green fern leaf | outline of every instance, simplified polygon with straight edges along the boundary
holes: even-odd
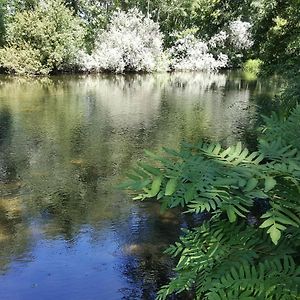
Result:
[[[271,177],[266,177],[265,182],[265,186],[264,191],[267,192],[268,192],[274,188],[276,184],[277,183],[275,179]]]
[[[165,191],[165,195],[167,196],[171,196],[176,190],[177,184],[177,180],[176,178],[172,178],[170,179],[169,179],[166,185]]]

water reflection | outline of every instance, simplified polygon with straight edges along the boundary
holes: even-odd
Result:
[[[252,129],[256,121],[257,107],[255,99],[270,97],[273,86],[243,79],[239,74],[172,73],[154,75],[58,77],[37,79],[20,79],[5,77],[0,78],[0,275],[1,299],[91,299],[154,299],[156,289],[170,277],[172,263],[161,251],[180,234],[180,227],[189,225],[189,221],[175,211],[161,215],[157,206],[150,204],[135,204],[113,188],[132,164],[143,158],[143,148],[158,150],[161,146],[178,147],[181,140],[193,141],[202,138],[222,140],[226,144],[245,137]]]

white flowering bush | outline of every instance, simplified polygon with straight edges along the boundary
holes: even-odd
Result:
[[[253,45],[253,41],[252,39],[250,30],[252,26],[249,22],[245,22],[238,20],[230,22],[229,27],[229,33],[230,41],[233,47],[238,50],[245,50],[249,49]]]
[[[147,72],[168,70],[170,66],[171,70],[184,71],[214,71],[231,66],[240,64],[245,53],[253,44],[250,31],[251,27],[250,23],[237,20],[229,23],[227,27],[214,35],[208,40],[204,41],[196,37],[193,31],[183,32],[182,36],[177,32],[178,39],[170,49],[166,52],[163,51],[163,36],[159,29],[159,25],[136,9],[133,9],[127,12],[121,11],[115,12],[111,19],[107,29],[99,34],[94,51],[89,55],[81,51],[78,56],[78,63],[82,71],[92,72],[109,71],[120,73],[131,71],[138,72]]]
[[[208,43],[211,48],[216,48],[221,49],[225,47],[229,36],[226,31],[220,31],[220,32],[212,36],[208,42]]]
[[[198,70],[213,71],[234,65],[239,65],[244,54],[253,44],[250,30],[251,28],[251,23],[236,20],[229,23],[228,28],[221,31],[212,36],[208,41],[204,41],[197,38],[193,34],[189,34],[182,38],[178,39],[170,50],[171,64],[172,69],[177,70]]]
[[[110,71],[120,73],[131,71],[138,72],[150,72],[165,69],[167,66],[166,57],[163,51],[163,36],[159,29],[159,25],[148,17],[144,16],[138,9],[133,9],[127,12],[121,11],[115,12],[110,21],[107,30],[99,34],[94,50],[91,55],[80,53],[79,62],[83,71]]]
[[[95,72],[99,71],[99,69],[98,62],[95,60],[93,55],[90,55],[83,50],[79,50],[81,51],[78,51],[76,61],[77,68],[82,72]]]
[[[177,70],[195,70],[193,71],[199,70],[214,71],[227,66],[228,62],[228,56],[222,53],[220,53],[215,56],[209,52],[209,43],[206,43],[198,39],[193,35],[190,34],[183,38],[177,40],[174,45],[170,50],[170,54],[172,58],[171,63],[172,69]]]

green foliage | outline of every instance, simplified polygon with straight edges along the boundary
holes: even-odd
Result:
[[[50,72],[50,69],[42,65],[40,52],[32,47],[26,43],[24,43],[23,47],[20,49],[14,46],[8,48],[0,49],[0,62],[2,66],[6,68],[10,72],[12,72],[20,75],[47,74]]]
[[[111,16],[116,9],[116,4],[112,1],[83,0],[65,0],[66,5],[74,12],[74,14],[81,18],[85,26],[86,31],[85,34],[85,45],[89,52],[93,50],[95,45],[95,41],[100,29],[105,29],[108,23]]]
[[[265,68],[270,72],[279,71],[283,73],[288,73],[295,69],[298,70],[300,53],[300,21],[299,17],[300,13],[300,4],[299,0],[284,1],[278,0],[257,0],[251,2],[251,18],[254,24],[254,31],[253,29],[255,43],[254,50],[260,59],[261,58],[265,63]]]
[[[142,163],[128,175],[129,181],[122,186],[138,192],[136,199],[156,198],[165,209],[180,206],[186,209],[186,213],[202,214],[206,220],[200,227],[185,231],[179,242],[169,248],[166,252],[179,258],[176,269],[177,277],[159,291],[158,299],[165,299],[169,295],[186,290],[194,290],[196,299],[297,299],[299,294],[300,268],[295,266],[298,258],[300,214],[299,204],[300,186],[300,142],[299,137],[300,105],[285,119],[280,119],[275,115],[265,119],[264,133],[259,140],[258,150],[251,153],[239,143],[235,146],[225,149],[219,144],[201,142],[196,145],[183,144],[181,151],[164,149],[166,155],[160,156],[147,151],[147,155],[155,162],[151,164]]]
[[[28,10],[33,10],[37,5],[39,1],[37,0],[3,0],[3,1],[6,5],[8,7],[8,11],[13,15],[17,13],[18,12],[20,12]]]
[[[128,188],[143,189],[138,196],[139,199],[151,198],[157,196],[164,207],[172,208],[177,206],[188,207],[190,213],[214,212],[225,212],[230,222],[235,222],[239,217],[246,218],[256,198],[270,200],[271,210],[261,216],[260,224],[266,218],[261,228],[267,228],[273,242],[277,243],[280,237],[278,231],[286,230],[286,224],[298,227],[300,223],[297,201],[287,196],[279,190],[282,183],[291,190],[298,191],[300,179],[300,156],[295,148],[283,147],[281,142],[269,142],[261,140],[260,151],[249,153],[247,148],[242,148],[241,143],[223,150],[219,144],[210,144],[200,143],[196,145],[185,145],[181,151],[162,158],[156,158],[163,163],[159,169],[146,164],[141,164],[139,169],[130,174],[132,180],[128,182]],[[265,158],[274,159],[273,163],[264,163]],[[292,211],[287,211],[280,206],[284,202],[285,208]]]
[[[290,69],[291,72],[285,76],[285,80],[286,82],[285,86],[278,97],[276,99],[279,105],[278,110],[281,116],[286,117],[288,116],[290,111],[294,109],[296,106],[300,104],[300,74],[296,74],[293,69]]]
[[[5,35],[5,17],[4,0],[0,0],[0,47],[4,44],[5,38],[4,39]]]
[[[254,75],[258,75],[261,69],[261,67],[263,63],[260,59],[248,59],[243,65],[243,70],[246,72],[250,73]]]
[[[273,113],[271,117],[264,117],[265,125],[263,126],[264,136],[265,140],[270,143],[275,140],[280,140],[280,147],[290,147],[289,145],[296,149],[300,149],[300,137],[299,133],[300,123],[300,106],[297,106],[290,114],[288,117],[280,117],[274,113]]]
[[[285,237],[285,243],[275,248],[264,233],[257,231],[243,222],[239,225],[229,224],[225,221],[213,220],[191,230],[186,230],[180,241],[170,247],[166,252],[175,257],[180,257],[175,270],[178,276],[160,290],[157,299],[166,299],[168,295],[179,292],[185,289],[194,289],[197,299],[225,300],[238,299],[297,299],[299,291],[300,275],[300,267],[296,263],[292,255],[294,254],[293,246],[289,239]]]
[[[266,235],[258,232],[244,223],[237,226],[223,221],[211,221],[199,227],[185,232],[184,236],[174,245],[169,248],[166,253],[180,258],[175,270],[178,275],[167,285],[163,287],[158,294],[158,299],[165,299],[174,292],[179,293],[185,289],[194,290],[196,299],[297,299],[299,292],[299,284],[300,270],[293,257],[295,249],[289,238],[285,236],[282,243],[275,248],[269,241]]]
[[[34,10],[30,11],[26,10],[15,14],[7,25],[7,45],[4,49],[0,50],[0,63],[2,67],[13,73],[22,74],[44,74],[66,68],[72,64],[78,50],[82,45],[84,32],[80,20],[73,16],[71,11],[65,7],[61,1],[48,0],[38,5]]]
[[[93,50],[97,34],[101,30],[105,29],[111,16],[117,9],[128,10],[136,8],[146,15],[150,15],[153,20],[159,23],[160,29],[165,37],[165,47],[170,47],[178,37],[184,36],[188,33],[193,33],[198,38],[205,41],[222,30],[226,30],[231,21],[236,20],[246,21],[253,24],[252,31],[254,39],[253,50],[243,51],[242,56],[237,56],[233,65],[239,65],[248,57],[256,57],[264,61],[263,70],[269,72],[279,71],[283,73],[289,73],[293,76],[299,71],[300,47],[300,23],[299,19],[300,11],[300,4],[299,0],[284,1],[280,0],[185,0],[147,1],[143,0],[111,1],[83,0],[49,0],[45,1],[29,0],[0,0],[0,46],[7,42],[4,52],[15,47],[23,51],[29,47],[23,45],[26,40],[25,35],[29,36],[28,44],[35,50],[39,50],[42,61],[43,70],[35,73],[43,73],[45,69],[56,70],[69,65],[75,46],[77,52],[81,48],[83,34],[84,35],[85,47],[89,53]],[[245,68],[254,74],[258,71],[259,63],[255,60],[251,60],[246,63]],[[18,56],[15,65],[10,71],[19,73],[17,64]],[[227,54],[231,51],[226,44],[222,52]],[[2,55],[9,58],[16,52],[12,49],[12,53]],[[54,32],[59,32],[59,36],[52,37]],[[58,20],[60,25],[56,27],[54,20]],[[33,71],[35,63],[28,68]],[[16,41],[16,36],[21,37],[21,41]],[[62,49],[68,49],[65,55]],[[2,61],[2,67],[8,61]],[[9,62],[10,67],[14,64]]]

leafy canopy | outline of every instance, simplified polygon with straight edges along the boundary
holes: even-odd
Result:
[[[13,73],[22,74],[45,74],[65,68],[72,63],[75,58],[77,51],[82,47],[84,32],[81,22],[78,18],[74,17],[71,11],[65,6],[61,0],[48,0],[39,3],[35,9],[18,12],[11,18],[6,28],[7,36],[7,46],[0,50],[0,65]]]

